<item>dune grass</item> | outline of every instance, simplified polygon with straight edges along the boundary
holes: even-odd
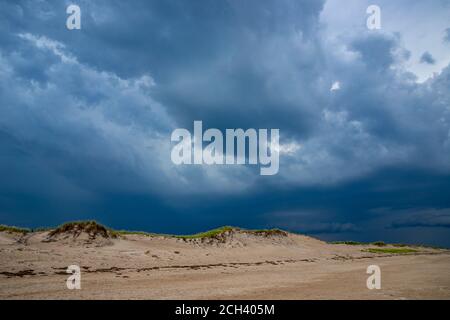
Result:
[[[171,236],[177,238],[182,239],[200,239],[213,238],[222,234],[228,231],[236,230],[240,230],[237,228],[229,226],[225,226],[223,227],[222,227],[203,232],[195,234],[189,235],[173,235]]]
[[[369,248],[367,249],[361,250],[365,252],[376,253],[395,254],[403,254],[414,253],[418,252],[418,250],[407,248]]]
[[[250,230],[243,230],[246,232],[257,235],[272,236],[283,236],[287,235],[287,232],[279,229],[274,228],[276,229],[268,229]]]
[[[236,230],[239,228],[225,226],[223,227],[195,234],[189,235],[177,235],[169,234],[151,233],[143,231],[139,231],[117,230],[111,230],[118,235],[139,235],[149,237],[169,237],[181,239],[193,239],[212,238],[219,235],[232,230]]]
[[[183,239],[208,239],[217,237],[227,232],[234,231],[240,231],[240,232],[254,235],[259,236],[284,236],[288,233],[279,229],[261,229],[251,230],[230,226],[222,227],[203,232],[195,234],[189,235],[172,235],[172,237]]]
[[[112,235],[113,234],[119,236],[134,235],[138,235],[142,236],[151,237],[166,236],[162,234],[153,233],[142,231],[124,230],[119,230],[109,229]]]
[[[79,232],[83,231],[90,234],[100,234],[104,236],[114,236],[110,230],[110,229],[100,224],[93,220],[88,220],[86,221],[78,221],[68,222],[61,225],[54,229],[49,232],[49,236],[52,236],[67,232]]]
[[[333,241],[335,242],[331,242],[331,244],[337,244],[354,245],[372,245],[382,247],[389,245],[382,241],[378,241],[370,243],[361,242],[353,241]]]
[[[359,242],[355,241],[334,241],[330,243],[332,244],[336,244],[353,245],[365,245],[366,243]]]
[[[31,232],[31,230],[27,228],[21,228],[13,226],[1,225],[0,226],[0,232],[18,233],[25,234]]]

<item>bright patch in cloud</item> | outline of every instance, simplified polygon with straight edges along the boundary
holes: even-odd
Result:
[[[333,83],[330,89],[330,91],[337,91],[341,89],[340,83],[341,82],[337,81]]]

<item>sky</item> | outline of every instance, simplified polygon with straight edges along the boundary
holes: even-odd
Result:
[[[0,0],[0,223],[30,227],[51,226],[72,220],[95,219],[113,228],[183,234],[197,232],[224,225],[252,228],[279,228],[311,235],[326,240],[342,240],[403,242],[450,246],[450,0],[382,0],[310,0],[153,0],[36,1],[26,0]],[[202,120],[204,128],[280,129],[280,167],[277,175],[261,176],[257,167],[248,165],[175,165],[171,160],[171,133],[178,128],[192,129],[195,120]],[[77,4],[81,11],[81,30],[70,30],[66,28],[67,6]],[[367,29],[367,7],[374,4],[381,8],[381,29]]]

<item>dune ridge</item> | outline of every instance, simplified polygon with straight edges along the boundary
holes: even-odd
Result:
[[[239,298],[262,299],[345,298],[391,299],[428,297],[450,299],[450,254],[449,250],[414,246],[386,244],[382,242],[366,244],[352,242],[331,244],[311,237],[275,229],[267,230],[249,230],[233,227],[224,227],[192,235],[165,235],[140,232],[114,230],[92,221],[66,223],[54,229],[24,230],[4,227],[0,233],[0,299],[42,298],[83,299],[170,299],[230,299]],[[374,292],[366,288],[366,267],[372,264],[380,265],[383,271],[384,290]],[[74,264],[79,265],[82,271],[83,289],[75,291],[68,290],[65,285],[67,267]]]

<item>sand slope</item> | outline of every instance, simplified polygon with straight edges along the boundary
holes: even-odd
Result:
[[[450,252],[443,250],[422,248],[416,253],[404,255],[376,254],[362,251],[369,246],[354,246],[329,244],[309,237],[291,234],[259,235],[238,231],[231,231],[210,239],[178,239],[173,237],[130,235],[114,238],[107,235],[101,235],[65,233],[54,235],[48,232],[40,232],[18,235],[0,232],[0,299],[45,299],[49,298],[68,299],[271,299],[407,299],[427,298],[450,299]],[[382,272],[382,290],[368,290],[366,286],[366,267],[373,264],[380,265]],[[70,290],[66,289],[67,267],[73,264],[80,265],[82,272],[82,290]]]

